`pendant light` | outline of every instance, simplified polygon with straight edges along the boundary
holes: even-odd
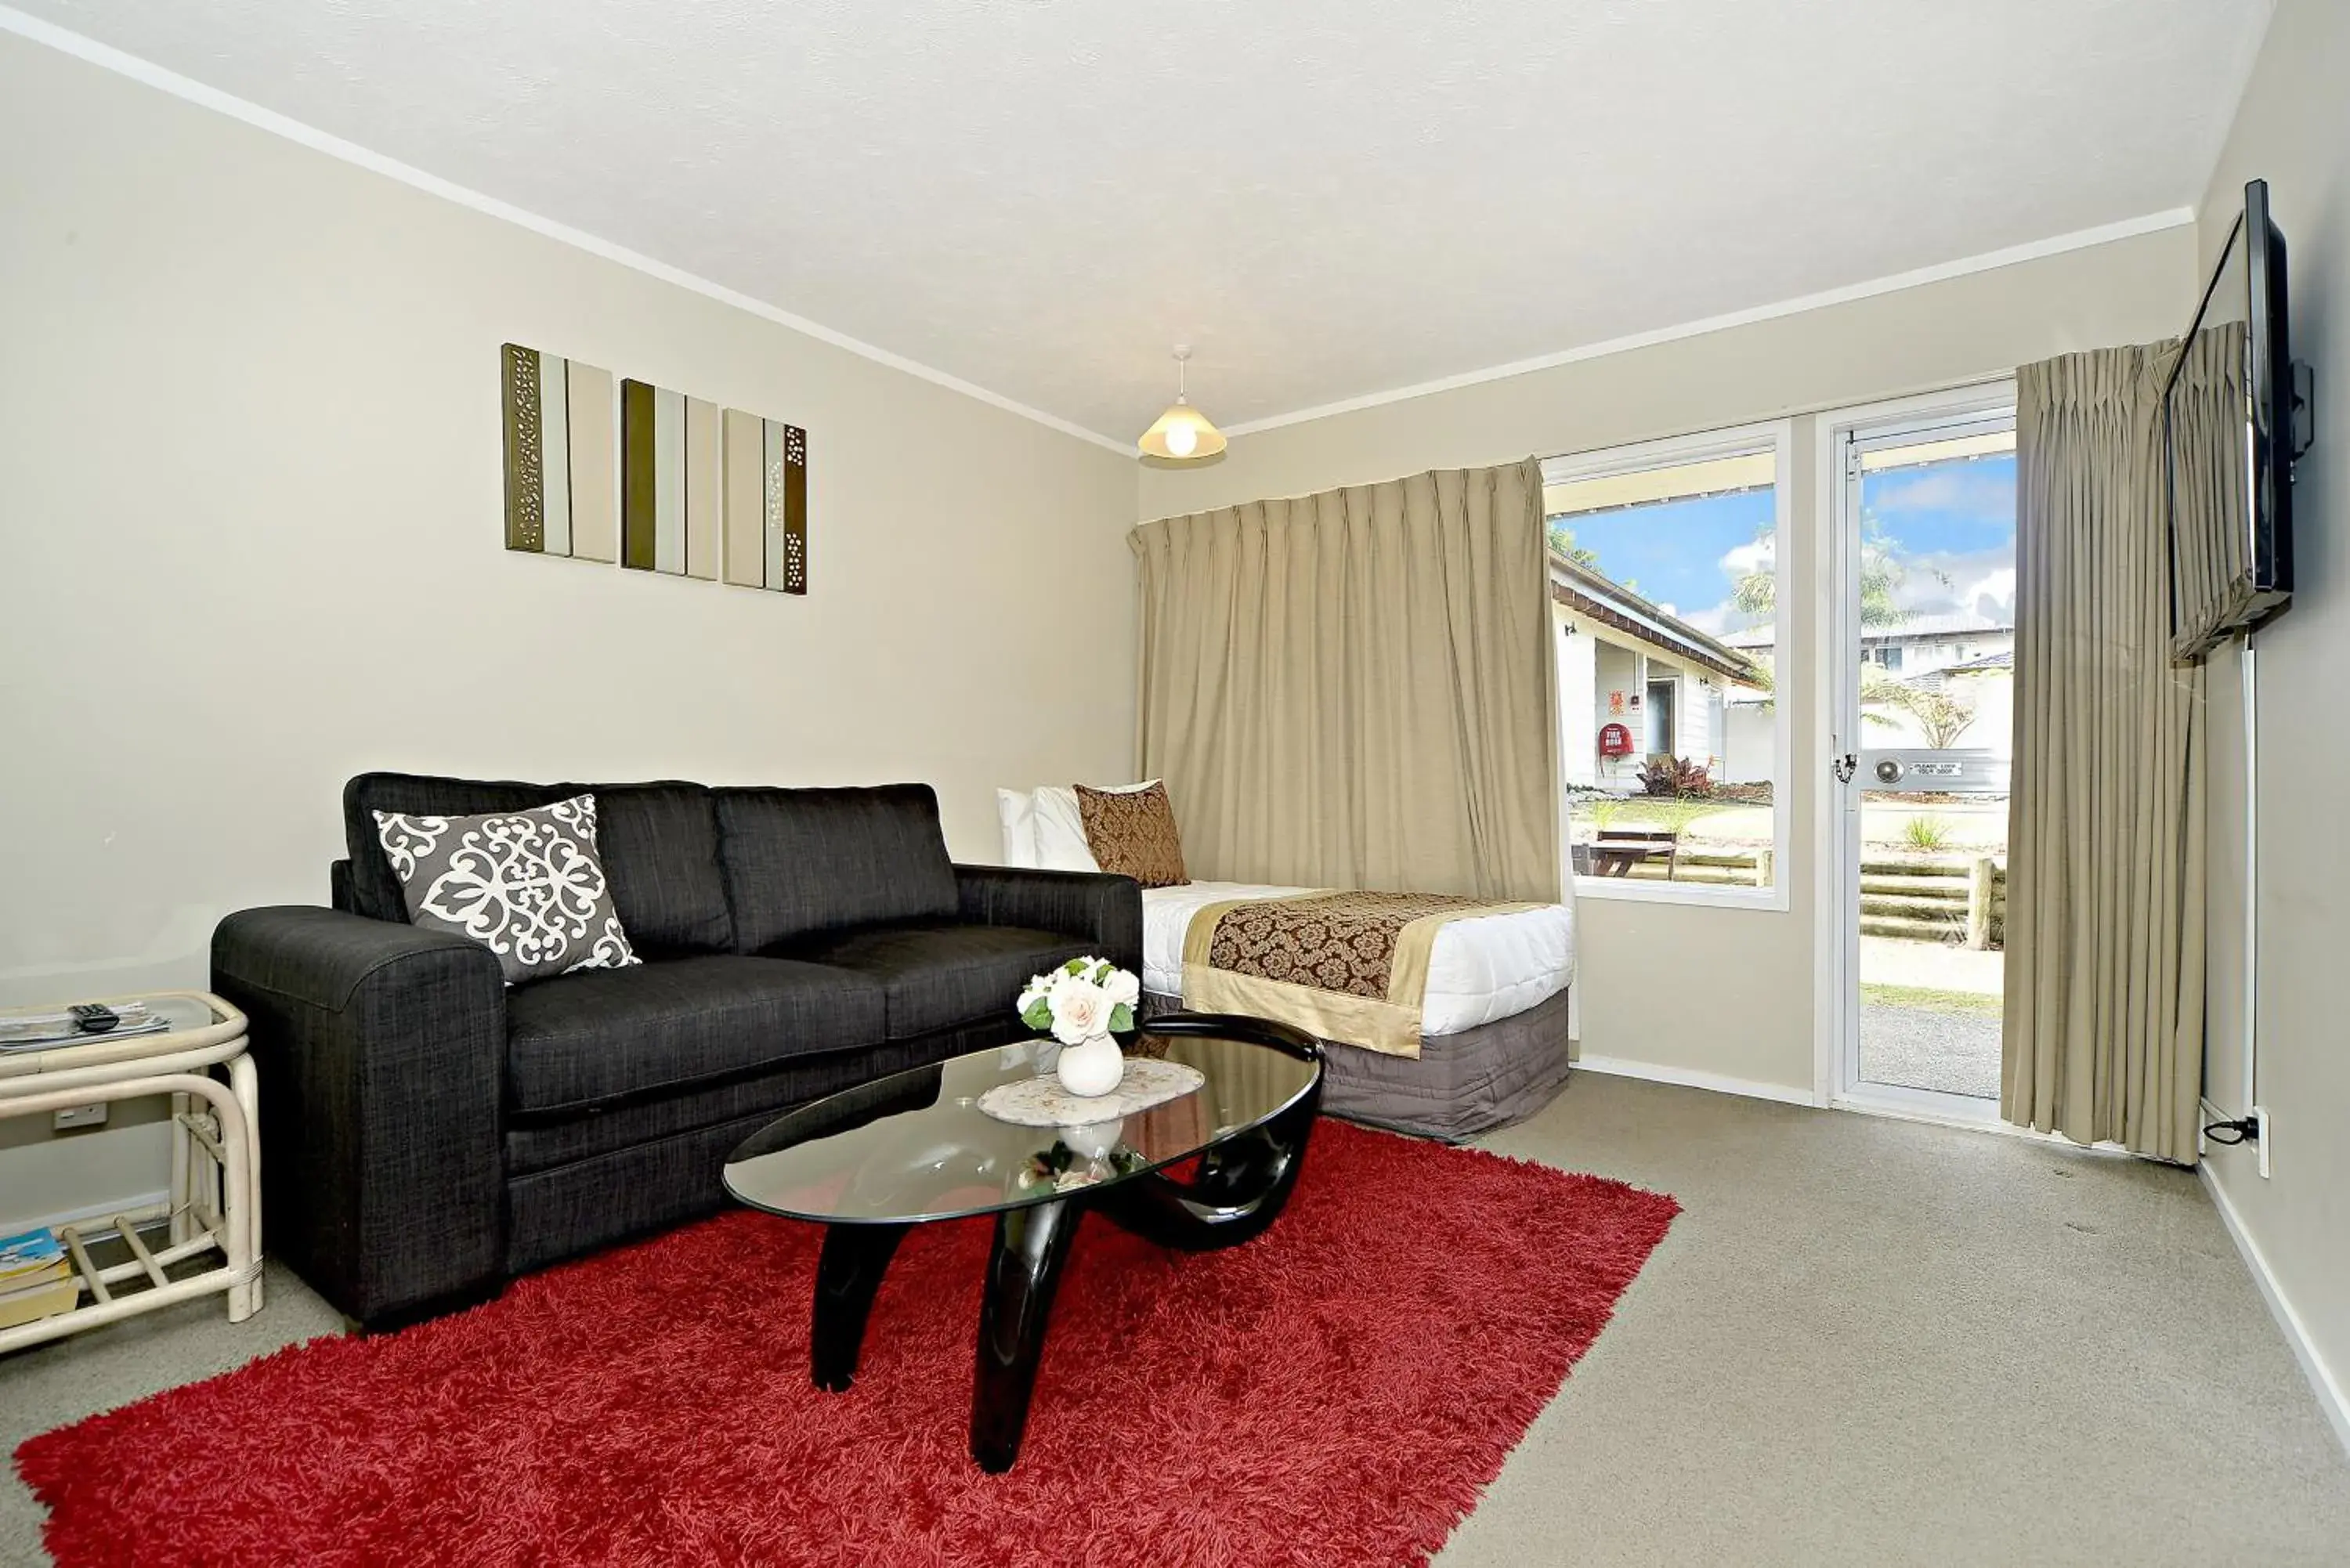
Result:
[[[1188,345],[1176,345],[1172,352],[1178,367],[1178,393],[1176,399],[1139,439],[1137,446],[1144,455],[1176,462],[1200,461],[1223,452],[1227,439],[1208,419],[1187,402],[1184,366],[1192,352]]]

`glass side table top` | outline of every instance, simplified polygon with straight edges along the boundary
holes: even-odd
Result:
[[[1128,1052],[1186,1064],[1200,1070],[1205,1081],[1199,1090],[1116,1120],[1060,1128],[1022,1126],[993,1118],[978,1107],[980,1095],[1000,1084],[1037,1076],[1054,1059],[1051,1041],[1024,1042],[898,1074],[802,1106],[755,1133],[731,1154],[723,1174],[727,1189],[739,1201],[776,1214],[828,1223],[910,1223],[1004,1211],[1116,1185],[1188,1158],[1277,1116],[1304,1098],[1319,1081],[1321,1063],[1243,1039],[1194,1033],[1159,1035],[1147,1028]]]

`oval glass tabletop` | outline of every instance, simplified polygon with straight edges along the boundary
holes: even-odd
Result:
[[[1049,1067],[1055,1049],[1050,1041],[1024,1042],[898,1074],[802,1106],[754,1134],[732,1153],[723,1173],[726,1188],[738,1201],[778,1214],[828,1223],[910,1223],[1004,1211],[1124,1181],[1188,1158],[1273,1118],[1310,1092],[1322,1072],[1318,1058],[1225,1033],[1161,1033],[1147,1028],[1128,1052],[1190,1064],[1204,1076],[1201,1088],[1119,1119],[1061,1127],[1023,1126],[997,1119],[979,1108],[980,1096],[998,1085],[1035,1077]]]

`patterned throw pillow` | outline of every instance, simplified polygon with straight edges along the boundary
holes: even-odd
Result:
[[[1141,790],[1112,792],[1075,785],[1087,846],[1103,872],[1135,877],[1145,888],[1187,885],[1190,880],[1184,866],[1176,822],[1163,784],[1155,783]]]
[[[400,880],[411,924],[467,937],[494,952],[509,986],[584,969],[624,967],[639,963],[618,917],[598,851],[595,796],[582,794],[547,806],[509,813],[444,817],[374,812],[380,842]]]

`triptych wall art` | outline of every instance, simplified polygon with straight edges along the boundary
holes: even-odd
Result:
[[[632,379],[510,343],[503,348],[506,548],[620,565],[625,567],[801,595],[806,592],[807,443],[805,430]]]

